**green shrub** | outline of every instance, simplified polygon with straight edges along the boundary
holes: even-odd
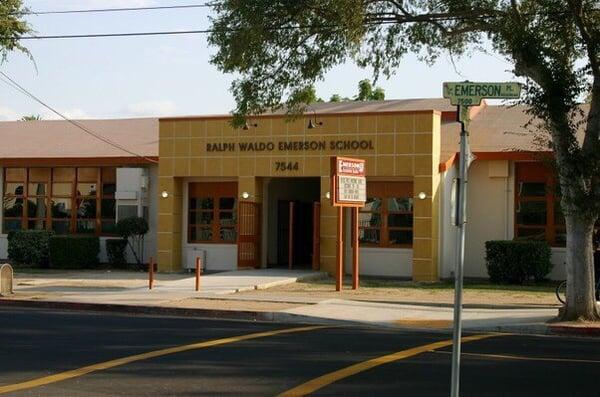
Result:
[[[95,236],[79,235],[61,235],[51,237],[49,242],[50,266],[54,268],[94,268],[98,263],[98,257],[100,250],[99,238]]]
[[[552,269],[550,246],[544,241],[536,241],[521,240],[517,241],[490,241],[486,242],[486,265],[491,282],[496,283],[522,284],[533,280],[537,282],[544,280]]]
[[[127,264],[126,255],[125,251],[127,246],[127,241],[123,239],[109,239],[105,241],[106,245],[106,250],[109,263],[114,266],[124,266]]]
[[[117,232],[128,244],[139,268],[143,270],[145,266],[143,265],[144,237],[149,232],[149,226],[146,220],[140,217],[130,217],[119,220],[116,226]]]
[[[29,265],[39,267],[47,267],[49,256],[49,239],[53,232],[32,230],[26,230],[22,231],[12,231],[8,233],[8,258],[16,264]]]

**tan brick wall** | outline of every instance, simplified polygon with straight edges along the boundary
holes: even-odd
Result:
[[[440,181],[438,169],[440,153],[440,114],[433,111],[414,112],[375,114],[317,115],[317,120],[324,124],[314,129],[306,129],[309,119],[305,117],[287,123],[284,117],[259,117],[249,121],[258,125],[247,130],[233,129],[226,118],[165,119],[160,121],[159,165],[160,189],[175,192],[166,199],[159,197],[159,265],[161,270],[177,270],[181,267],[182,177],[238,177],[238,192],[249,192],[253,201],[262,202],[262,177],[321,176],[321,269],[333,272],[335,264],[335,236],[337,212],[324,196],[330,190],[329,181],[330,155],[353,156],[367,160],[367,177],[387,178],[401,177],[413,180],[415,196],[424,191],[428,197],[424,200],[415,199],[414,210],[413,276],[418,280],[435,280],[438,276],[438,188]],[[314,150],[282,150],[279,145],[305,141],[325,142],[325,147]],[[367,141],[371,145],[365,149],[340,149],[330,146],[332,141]],[[274,149],[266,151],[240,151],[240,144],[272,144]],[[233,146],[235,150],[207,151],[208,144],[219,144],[227,148]],[[277,170],[277,163],[298,165],[298,169]]]

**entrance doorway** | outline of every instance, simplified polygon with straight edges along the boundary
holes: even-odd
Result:
[[[315,209],[320,201],[320,178],[274,178],[269,181],[268,192],[268,247],[267,251],[269,267],[284,267],[296,269],[304,268],[308,269],[314,266],[314,260],[319,253],[315,254],[315,242],[319,239],[317,222],[315,222]]]

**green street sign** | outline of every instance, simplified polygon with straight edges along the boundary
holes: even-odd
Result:
[[[451,100],[451,105],[462,106],[475,106],[480,104],[482,99],[486,98],[491,99],[519,99],[521,91],[521,84],[512,82],[467,82],[447,82],[443,84],[443,97]]]

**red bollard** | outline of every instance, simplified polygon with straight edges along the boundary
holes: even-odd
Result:
[[[196,259],[196,265],[195,284],[195,290],[198,291],[199,291],[200,284],[201,264],[201,259],[202,258],[198,257]]]
[[[154,276],[154,264],[153,259],[154,258],[150,257],[148,268],[149,278],[149,288],[150,290],[153,288]]]

